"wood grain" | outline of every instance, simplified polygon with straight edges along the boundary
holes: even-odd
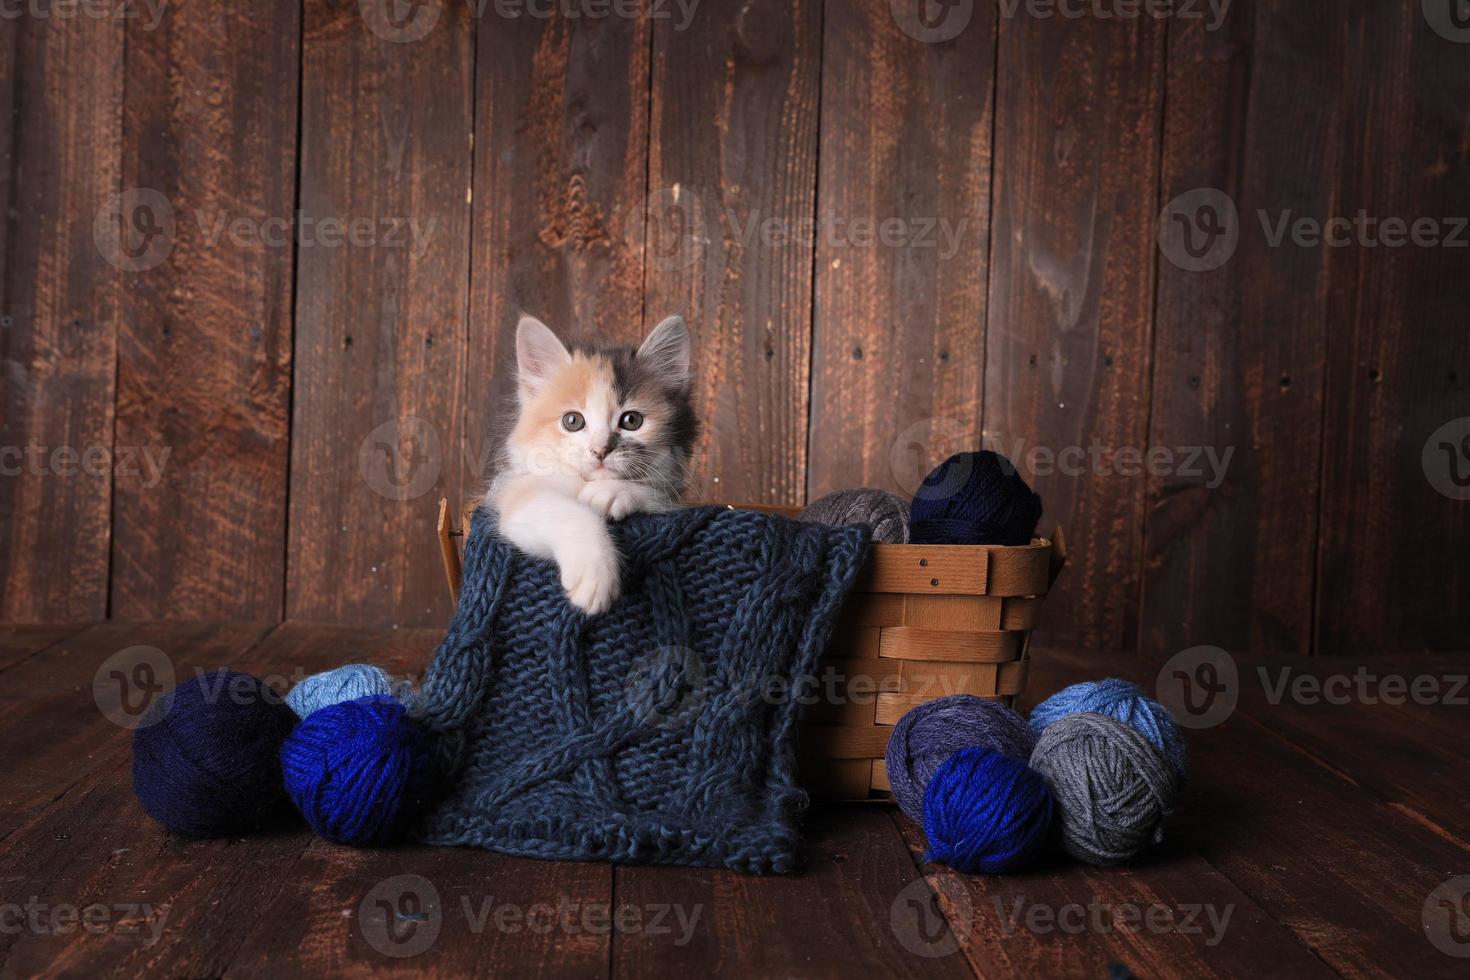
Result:
[[[845,487],[876,486],[911,496],[927,472],[953,452],[975,448],[981,439],[985,376],[991,225],[990,209],[996,32],[992,4],[975,4],[975,15],[956,38],[927,44],[902,31],[887,0],[830,0],[826,5],[822,91],[821,169],[817,218],[832,223],[818,244],[807,489],[811,498]]]
[[[8,625],[0,628],[0,673],[5,671],[66,638],[79,632],[84,627],[76,625]]]
[[[107,616],[111,517],[114,383],[121,276],[92,239],[93,222],[120,190],[124,27],[118,19],[24,16],[17,8],[0,37],[0,204],[5,216],[0,253],[0,620],[90,622]]]
[[[1429,28],[1420,4],[1402,0],[1358,9],[1339,26],[1356,69],[1338,83],[1348,106],[1334,209],[1352,218],[1362,210],[1380,223],[1369,235],[1381,244],[1330,249],[1327,255],[1328,362],[1323,435],[1324,456],[1316,618],[1319,647],[1343,656],[1373,652],[1464,649],[1466,632],[1463,598],[1470,589],[1470,575],[1452,543],[1470,539],[1470,337],[1464,327],[1470,287],[1465,271],[1470,238],[1470,118],[1464,110],[1470,90],[1464,44],[1448,41]],[[1429,218],[1441,245],[1389,244],[1391,218],[1410,225]]]
[[[1048,602],[1043,634],[1055,640],[1104,650],[1135,646],[1144,491],[1143,480],[1118,473],[1117,453],[1143,447],[1147,431],[1156,207],[1150,189],[1157,186],[1165,26],[1154,18],[1071,20],[1003,17],[1000,30],[993,203],[994,251],[990,283],[984,414],[986,445],[1010,456],[1045,501],[1044,524],[1067,527],[1072,564]]]
[[[464,440],[459,464],[466,494],[482,493],[514,404],[514,332],[520,313],[532,313],[566,336],[634,344],[644,336],[642,211],[647,177],[649,64],[652,21],[617,17],[569,19],[559,14],[552,17],[493,18],[482,23],[477,38],[474,234],[466,376]]]
[[[1237,252],[1221,268],[1205,271],[1179,267],[1166,251],[1160,256],[1150,446],[1205,447],[1229,463],[1222,483],[1204,457],[1194,471],[1149,476],[1140,641],[1145,654],[1173,652],[1201,642],[1257,652],[1308,653],[1312,642],[1312,595],[1322,443],[1323,347],[1329,341],[1325,269],[1320,251],[1272,246],[1257,216],[1318,215],[1336,205],[1332,172],[1351,151],[1343,127],[1353,108],[1340,94],[1344,65],[1355,60],[1340,24],[1324,31],[1320,18],[1292,3],[1258,0],[1234,5],[1221,31],[1209,31],[1203,23],[1176,21],[1170,25],[1168,95],[1161,200],[1167,202],[1211,188],[1228,195],[1236,208]]]
[[[112,614],[129,620],[280,619],[282,612],[291,365],[291,307],[299,13],[291,0],[270,0],[235,9],[200,3],[168,5],[155,28],[146,17],[128,21],[123,187],[154,197],[160,225],[172,216],[173,233],[126,274],[118,342],[116,450],[140,454],[118,473],[113,512]]]
[[[664,903],[698,918],[682,944],[680,935],[618,934],[612,948],[613,977],[737,975],[750,976],[852,977],[873,975],[954,977],[971,975],[943,915],[930,906],[930,896],[888,814],[881,807],[851,804],[818,808],[808,817],[807,869],[800,875],[757,878],[723,870],[704,870],[693,874],[669,867],[619,867],[616,888],[617,902],[642,909]]]
[[[296,303],[296,389],[293,408],[287,617],[363,625],[427,625],[443,622],[449,612],[434,541],[435,501],[459,498],[460,467],[452,457],[461,440],[469,267],[474,25],[468,5],[438,4],[412,8],[415,16],[439,15],[424,37],[407,41],[364,15],[379,7],[308,0],[304,9],[300,210],[302,223],[341,222],[370,229],[365,237],[300,249]]]
[[[813,249],[799,229],[815,211],[822,12],[819,0],[714,0],[700,4],[687,29],[671,18],[656,20],[653,52],[646,240],[645,315],[652,323],[676,311],[687,315],[695,341],[696,408],[705,430],[696,452],[693,498],[785,504],[801,504],[805,488]]]

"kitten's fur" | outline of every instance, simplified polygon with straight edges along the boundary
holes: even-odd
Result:
[[[544,323],[524,316],[517,327],[518,417],[502,451],[499,472],[485,499],[498,514],[501,533],[525,553],[557,562],[569,601],[593,615],[608,609],[620,592],[618,556],[606,523],[636,512],[661,512],[676,508],[682,500],[697,423],[690,400],[690,338],[682,317],[671,317],[656,326],[640,347],[567,347]],[[568,413],[576,413],[582,424],[578,429],[567,424]],[[628,412],[641,414],[641,422],[630,430]]]

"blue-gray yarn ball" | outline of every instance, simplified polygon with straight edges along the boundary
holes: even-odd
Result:
[[[885,543],[902,544],[909,542],[909,504],[890,492],[878,489],[862,488],[835,491],[810,504],[801,515],[800,520],[836,527],[858,524],[866,525],[871,531],[872,540]]]
[[[322,708],[365,697],[377,695],[395,695],[394,687],[388,675],[379,667],[367,664],[350,664],[339,668],[307,677],[297,684],[286,696],[286,703],[302,719]]]

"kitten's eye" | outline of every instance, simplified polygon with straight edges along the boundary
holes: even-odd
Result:
[[[619,427],[624,430],[629,431],[634,431],[640,428],[644,421],[644,416],[640,413],[636,411],[627,411],[622,414],[619,420]]]
[[[569,432],[576,432],[582,430],[585,426],[585,419],[581,413],[573,411],[569,411],[564,414],[561,419],[561,423],[564,429]]]

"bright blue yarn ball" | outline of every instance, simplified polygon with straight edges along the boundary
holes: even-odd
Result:
[[[1182,782],[1188,775],[1187,746],[1167,708],[1147,695],[1134,684],[1120,678],[1110,678],[1099,681],[1079,683],[1066,688],[1037,705],[1030,715],[1029,724],[1037,736],[1049,725],[1066,716],[1086,712],[1101,714],[1128,725],[1146,737],[1165,757]]]
[[[394,693],[389,677],[380,667],[367,664],[350,664],[307,677],[290,690],[285,700],[299,718],[305,718],[321,708],[347,701],[374,695],[390,695]]]
[[[405,707],[392,696],[374,695],[321,708],[299,724],[281,748],[281,760],[287,793],[310,825],[322,838],[336,843],[363,846],[386,844],[401,836],[410,822],[424,808],[432,788],[431,750],[427,736],[412,722]]]
[[[1020,868],[1045,845],[1053,820],[1053,799],[1046,781],[1026,764],[991,749],[971,747],[956,752],[936,771],[924,795],[924,827],[930,849],[924,860],[943,862],[964,873],[1002,873]]]

